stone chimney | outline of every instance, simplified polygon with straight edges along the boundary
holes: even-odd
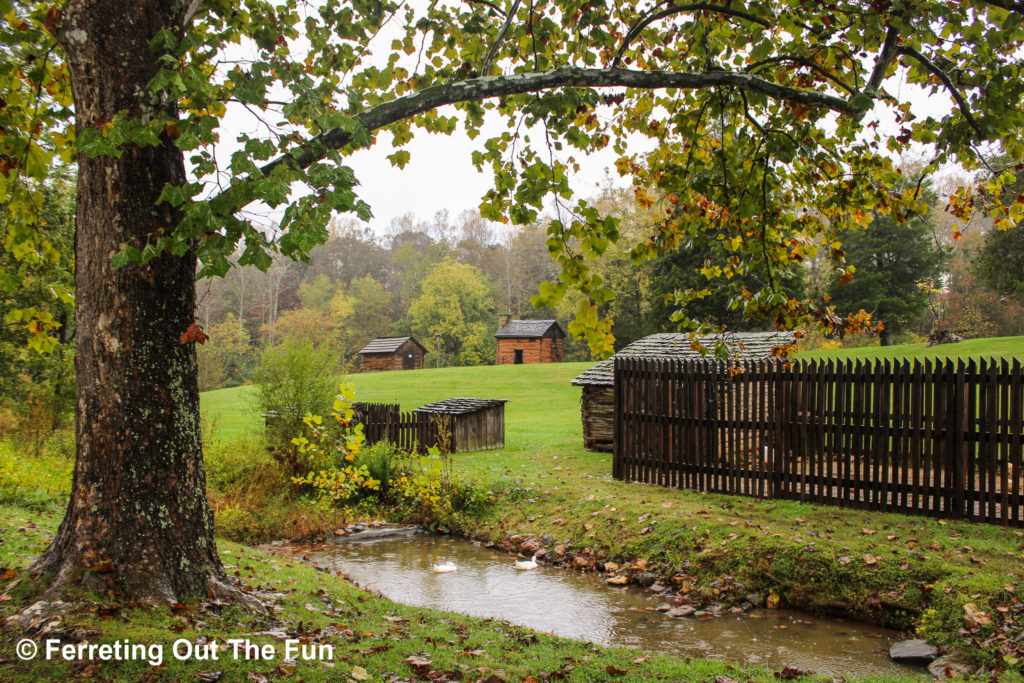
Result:
[[[500,329],[509,323],[512,319],[512,314],[509,313],[505,314],[499,314],[498,319],[498,328]]]

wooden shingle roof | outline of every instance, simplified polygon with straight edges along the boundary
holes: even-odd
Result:
[[[497,338],[538,338],[546,336],[549,331],[554,327],[559,335],[564,338],[566,336],[564,332],[555,320],[517,320],[511,320],[497,330],[494,336]]]
[[[454,414],[464,414],[507,403],[510,399],[486,399],[467,397],[456,397],[442,400],[416,408],[412,412],[425,413]]]
[[[410,340],[420,348],[424,353],[428,352],[425,348],[411,336],[395,337],[378,338],[374,339],[365,345],[358,353],[363,354],[395,353],[403,344]]]
[[[757,360],[771,358],[773,347],[794,343],[795,338],[792,332],[734,332],[721,335],[711,335],[697,338],[709,354],[703,355],[691,347],[689,333],[658,333],[647,336],[630,344],[609,358],[598,363],[571,380],[571,384],[578,386],[612,386],[614,382],[614,357],[665,357],[697,360],[710,357],[716,341],[723,340],[732,352],[733,357],[742,360]]]

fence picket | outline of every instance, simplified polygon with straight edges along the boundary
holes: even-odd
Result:
[[[1024,497],[1021,492],[1024,469],[1024,378],[1020,361],[886,360],[872,364],[864,361],[800,361],[789,367],[777,360],[725,363],[715,360],[646,359],[633,357],[615,360],[613,476],[623,479],[688,489],[978,520],[1024,527]],[[415,414],[397,416],[384,408],[362,412],[368,442],[390,433],[400,442],[436,443],[436,427]]]

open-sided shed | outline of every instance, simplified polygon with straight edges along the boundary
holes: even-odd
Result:
[[[424,356],[427,350],[411,336],[401,337],[375,338],[371,341],[358,352],[362,357],[363,372],[371,372],[420,369],[424,367]]]
[[[581,410],[585,449],[611,452],[614,440],[614,358],[622,357],[676,358],[698,360],[704,358],[698,349],[693,349],[689,333],[656,333],[638,340],[627,346],[608,359],[604,360],[589,368],[573,379],[571,384],[582,387]],[[699,338],[700,344],[709,351],[713,350],[716,341],[724,341],[731,351],[731,357],[737,360],[758,360],[772,357],[772,348],[793,343],[795,338],[791,332],[735,332]]]
[[[452,440],[450,446],[451,452],[459,452],[503,448],[505,444],[505,432],[504,409],[508,399],[487,399],[462,397],[447,399],[415,408],[413,413],[447,418]]]

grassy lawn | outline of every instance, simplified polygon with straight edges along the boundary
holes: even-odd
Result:
[[[459,532],[515,549],[522,537],[543,538],[551,556],[591,567],[607,559],[622,564],[646,559],[648,569],[664,576],[685,576],[696,596],[713,599],[712,580],[726,575],[766,593],[775,592],[786,605],[850,616],[914,631],[948,646],[966,649],[991,665],[1014,667],[1017,645],[1000,648],[1022,634],[1018,623],[1024,623],[1024,587],[1021,582],[1024,532],[978,524],[692,492],[619,482],[611,479],[611,456],[582,449],[578,388],[568,382],[589,363],[440,369],[350,376],[359,400],[398,402],[406,409],[451,396],[507,398],[505,449],[455,455],[457,472],[493,491],[498,503],[485,517],[461,520]],[[233,407],[242,405],[246,388],[203,394],[204,412],[220,411],[219,430],[251,430],[259,425],[254,415],[244,419]],[[963,630],[964,604],[974,603],[992,615],[992,626]]]
[[[582,449],[578,390],[568,381],[590,363],[438,369],[351,376],[359,400],[397,402],[405,409],[452,396],[507,398],[505,449],[455,454],[456,474],[490,493],[493,504],[481,514],[448,520],[460,534],[490,541],[513,552],[525,539],[538,538],[551,559],[592,569],[607,561],[640,567],[672,580],[680,592],[700,601],[718,600],[715,580],[728,576],[787,605],[827,613],[837,613],[911,630],[943,646],[961,649],[1003,676],[1019,680],[1024,618],[1024,531],[985,525],[674,490],[612,480],[611,456]],[[248,638],[282,647],[281,635],[334,645],[333,666],[299,661],[296,669],[271,661],[180,662],[168,657],[161,669],[142,662],[89,666],[17,662],[7,631],[0,643],[0,680],[31,681],[93,674],[115,680],[213,680],[220,670],[224,680],[243,680],[252,672],[270,678],[294,676],[302,680],[336,680],[367,672],[371,680],[425,678],[430,671],[459,671],[470,681],[494,674],[507,681],[563,673],[571,680],[605,680],[613,676],[625,680],[775,680],[773,675],[726,664],[611,649],[540,635],[499,622],[395,605],[304,564],[227,541],[224,535],[266,540],[267,534],[299,536],[335,525],[338,519],[303,501],[280,495],[291,487],[259,444],[262,422],[254,408],[251,386],[205,393],[202,397],[211,499],[216,507],[220,549],[230,572],[276,605],[274,618],[257,617],[234,607],[196,603],[181,611],[162,606],[109,605],[103,595],[83,595],[85,607],[69,615],[56,627],[58,633],[104,643],[118,639],[169,644],[176,640]],[[0,623],[29,601],[34,580],[23,571],[56,529],[70,477],[69,461],[49,455],[27,469],[18,453],[0,447],[0,577]],[[237,521],[262,504],[264,518],[287,517],[262,534]],[[965,628],[966,604],[982,609],[990,623]],[[1019,353],[1019,340],[994,340],[1009,353]],[[419,667],[406,661],[411,654],[431,663]],[[845,351],[889,353],[901,347]]]
[[[958,343],[926,347],[924,343],[896,345],[885,347],[877,346],[854,348],[808,351],[799,353],[797,358],[850,359],[875,359],[930,358],[969,358],[988,357],[1024,359],[1024,336],[964,340]]]

